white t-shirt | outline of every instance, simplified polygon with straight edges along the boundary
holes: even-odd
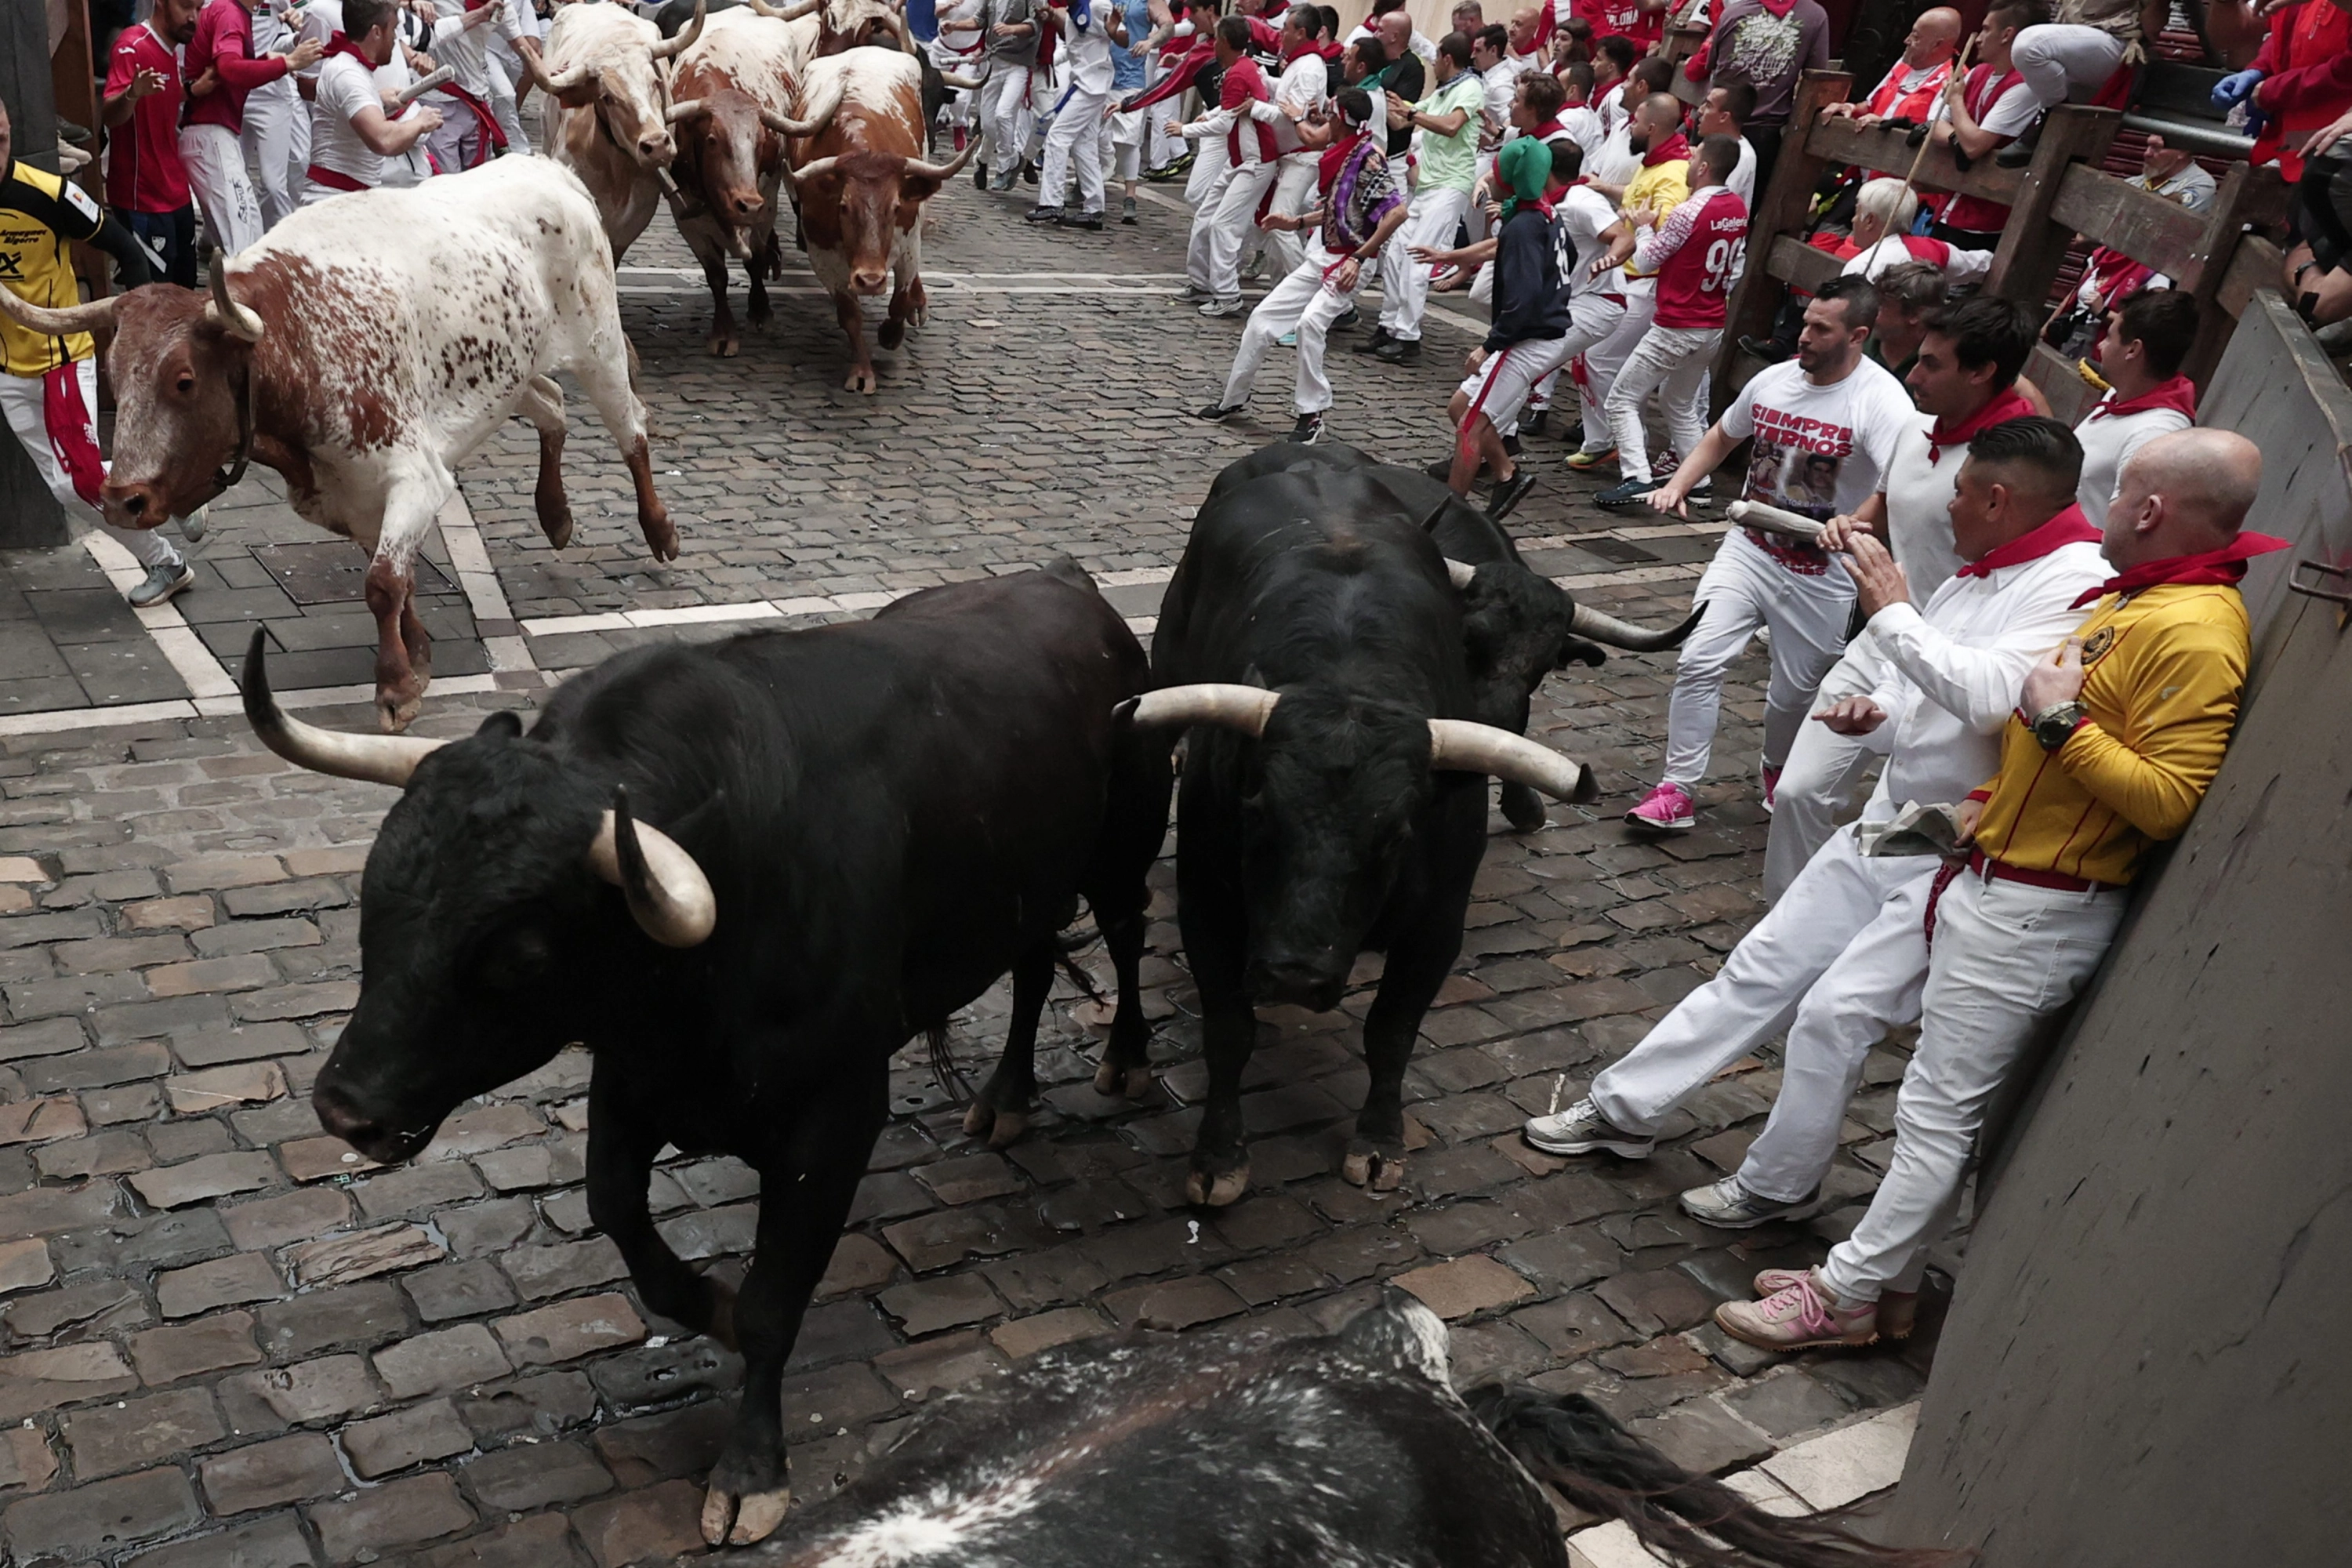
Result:
[[[1585,173],[1590,173],[1590,163],[1606,137],[1600,117],[1590,106],[1563,107],[1557,117],[1563,130],[1576,143],[1587,159]]]
[[[2096,410],[2114,400],[2113,392],[2107,393],[2074,429],[2084,453],[2076,499],[2089,522],[2103,528],[2118,487],[2121,468],[2140,447],[2158,437],[2188,428],[2192,422],[2188,415],[2174,407],[2157,407],[2120,416],[2100,416]]]
[[[1874,281],[1891,268],[1919,260],[1933,261],[1942,269],[1948,283],[1956,285],[1979,280],[1989,272],[1995,252],[1949,245],[1943,241],[1918,236],[1887,236],[1847,260],[1841,269],[1842,274],[1863,274]]]
[[[1091,12],[1089,25],[1081,29],[1069,13],[1062,13],[1063,35],[1057,48],[1057,59],[1067,72],[1067,84],[1078,91],[1091,95],[1110,93],[1114,78],[1111,47],[1105,19],[1108,6]]]
[[[1914,412],[1896,444],[1893,461],[1883,478],[1889,543],[1896,563],[1904,569],[1914,603],[1924,604],[1962,564],[1956,550],[1948,508],[1956,489],[1957,475],[1967,456],[1965,447],[1943,448],[1931,463],[1927,433],[1936,421],[1929,416]]]
[[[1727,408],[1721,422],[1725,433],[1737,441],[1753,437],[1743,497],[1817,520],[1850,513],[1880,488],[1904,430],[1916,422],[1916,410],[1898,380],[1866,357],[1843,379],[1827,385],[1812,384],[1794,360],[1769,366],[1753,377]]]
[[[1752,144],[1743,135],[1739,140],[1738,162],[1726,183],[1727,188],[1738,196],[1745,206],[1753,211],[1758,156]]]
[[[1592,293],[1623,293],[1622,269],[1611,268],[1596,278],[1587,276],[1591,263],[1607,249],[1598,236],[1619,219],[1615,207],[1597,192],[1580,184],[1569,187],[1555,205],[1553,219],[1557,239],[1573,246],[1576,257],[1570,261],[1561,246],[1560,268],[1571,299]]]
[[[1631,150],[1629,127],[1622,126],[1606,133],[1597,147],[1587,146],[1582,173],[1586,178],[1604,184],[1621,185],[1628,184],[1642,167],[1642,154]]]
[[[336,55],[321,62],[318,77],[311,129],[311,163],[372,188],[385,184],[385,161],[362,140],[352,120],[366,108],[383,109],[382,96],[373,71],[348,55]],[[313,184],[310,195],[313,200],[337,194],[333,189]]]

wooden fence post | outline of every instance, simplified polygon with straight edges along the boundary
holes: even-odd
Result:
[[[1738,338],[1768,331],[1786,291],[1785,285],[1769,274],[1766,264],[1776,237],[1787,232],[1801,237],[1808,227],[1814,191],[1823,173],[1827,161],[1809,150],[1810,136],[1824,107],[1848,100],[1853,78],[1843,72],[1805,71],[1794,96],[1790,119],[1769,179],[1750,217],[1744,271],[1729,304],[1725,332],[1712,372],[1714,412],[1717,412],[1746,376],[1740,374]]]
[[[2038,308],[2045,300],[2074,238],[2074,231],[2054,220],[2053,212],[2069,164],[2080,160],[2095,166],[2105,155],[2121,121],[2116,110],[2060,104],[2047,116],[2031,164],[2013,205],[1984,286],[1988,292]]]
[[[2247,225],[2273,221],[2284,204],[2284,186],[2276,167],[2238,163],[2227,173],[2208,212],[2206,229],[2172,286],[2191,292],[2200,308],[2200,331],[2181,370],[2203,389],[2236,328],[2236,319],[2220,298],[2222,283],[2246,236]]]

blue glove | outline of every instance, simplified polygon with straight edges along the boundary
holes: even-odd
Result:
[[[2268,122],[2268,116],[2257,108],[2249,103],[2246,110],[2242,129],[2245,135],[2252,139],[2259,140],[2263,137]]]
[[[2265,78],[2266,72],[2250,68],[2226,76],[2215,85],[2210,95],[2213,107],[2225,111],[2247,99]]]

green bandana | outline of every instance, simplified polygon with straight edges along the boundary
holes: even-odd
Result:
[[[1551,175],[1551,151],[1548,144],[1531,136],[1521,136],[1503,144],[1496,160],[1496,173],[1510,193],[1502,203],[1502,216],[1507,220],[1523,203],[1543,207],[1541,197]]]

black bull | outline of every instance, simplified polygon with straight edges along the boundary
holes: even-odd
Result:
[[[1179,915],[1184,947],[1202,1001],[1209,1083],[1187,1193],[1192,1202],[1231,1204],[1248,1189],[1240,1084],[1255,1039],[1254,1005],[1287,1003],[1323,1012],[1338,1005],[1359,952],[1384,952],[1384,971],[1362,1030],[1369,1086],[1341,1173],[1355,1184],[1392,1189],[1403,1170],[1402,1078],[1422,1020],[1460,951],[1465,915],[1486,841],[1486,773],[1562,798],[1591,799],[1590,772],[1521,739],[1534,688],[1568,659],[1601,658],[1583,635],[1644,649],[1671,645],[1682,633],[1647,633],[1582,608],[1520,564],[1506,533],[1429,478],[1353,452],[1279,443],[1226,469],[1205,500],[1160,612],[1152,658],[1158,689],[1139,708],[1138,723],[1192,728],[1179,798]],[[1108,1089],[1141,1062],[1114,1041],[1097,1085]],[[1531,794],[1511,814],[1523,826],[1543,820]]]
[[[247,668],[247,715],[276,751],[324,772],[406,784],[367,860],[362,906],[362,985],[356,1010],[314,1089],[322,1122],[374,1160],[413,1156],[450,1110],[583,1041],[593,1053],[586,1195],[592,1219],[619,1247],[647,1308],[742,1350],[747,1384],[733,1433],[711,1476],[705,1534],[756,1541],[782,1519],[787,1497],[779,1396],[782,1370],[886,1116],[887,1059],[918,1030],[940,1024],[1012,968],[1017,980],[1011,1047],[1025,1063],[1065,926],[1086,897],[1114,959],[1121,985],[1115,1031],[1139,1055],[1148,1036],[1136,987],[1148,870],[1163,837],[1171,781],[1164,746],[1116,723],[1114,711],[1148,684],[1142,649],[1080,570],[1066,562],[1039,572],[920,592],[865,622],[625,653],[558,689],[529,734],[507,713],[456,743],[332,734],[285,719],[269,700],[257,637]],[[755,1255],[738,1300],[691,1270],[656,1233],[647,1205],[651,1165],[663,1144],[741,1157],[763,1181]]]
[[[1924,1568],[1955,1555],[1872,1547],[1820,1517],[1767,1515],[1723,1483],[1686,1472],[1633,1437],[1588,1398],[1489,1387],[1457,1395],[1449,1383],[1446,1328],[1424,1306],[1400,1300],[1361,1313],[1338,1334],[1285,1341],[1263,1330],[1067,1348],[1041,1354],[1003,1377],[930,1405],[871,1473],[797,1519],[791,1532],[751,1555],[758,1568],[1567,1568],[1570,1559],[1547,1485],[1583,1512],[1623,1520],[1662,1559],[1712,1568]]]

